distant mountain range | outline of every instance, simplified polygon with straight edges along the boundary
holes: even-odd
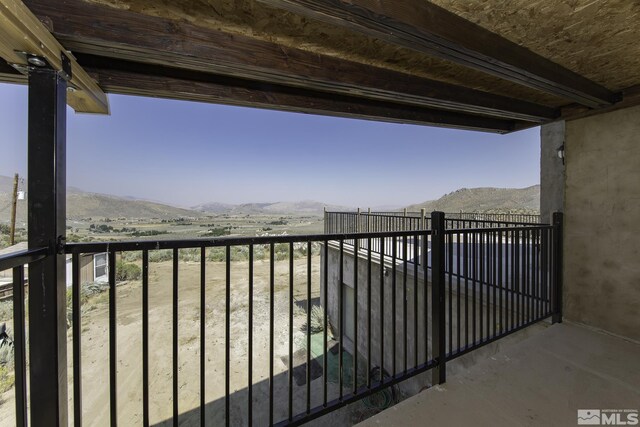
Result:
[[[86,192],[70,186],[67,190],[67,218],[72,219],[97,218],[136,218],[143,219],[156,218],[163,219],[183,217],[198,218],[213,214],[227,213],[236,215],[247,214],[266,214],[321,215],[325,206],[330,210],[354,210],[354,208],[324,204],[320,202],[312,201],[239,204],[208,203],[189,209],[181,208],[157,202],[133,198]],[[10,218],[11,193],[13,185],[13,178],[0,175],[0,222],[7,222]],[[17,219],[19,223],[24,223],[26,216],[26,201],[20,201],[18,205]]]
[[[355,208],[333,205],[329,205],[319,202],[306,200],[308,201],[264,203],[230,204],[218,203],[214,202],[196,206],[192,208],[197,211],[209,213],[249,214],[297,214],[320,215],[325,207],[331,211],[348,211],[355,210]]]
[[[520,189],[483,187],[470,189],[464,188],[455,191],[445,195],[438,199],[407,206],[407,210],[412,211],[418,211],[423,208],[428,212],[436,210],[446,212],[491,212],[495,213],[502,212],[514,212],[533,213],[539,211],[540,195],[540,186],[537,185]]]
[[[159,203],[94,193],[80,192],[69,192],[67,195],[67,217],[71,219],[94,218],[101,218],[105,217],[114,218],[155,218],[166,219],[184,217],[196,218],[206,216],[201,212],[176,207]]]
[[[207,214],[189,209],[184,209],[160,203],[130,198],[87,192],[71,187],[67,191],[67,218],[72,219],[99,218],[139,218],[143,219],[154,218],[165,219],[183,217],[203,217]],[[0,176],[0,222],[6,222],[10,220],[10,208],[13,179],[8,177]],[[26,222],[26,200],[18,203],[17,216],[19,227]]]
[[[213,202],[200,205],[187,209],[152,201],[87,192],[69,186],[67,193],[67,218],[72,219],[97,218],[136,218],[143,219],[156,218],[163,219],[183,217],[196,218],[214,214],[251,215],[263,214],[268,215],[321,215],[325,206],[329,211],[354,211],[353,207],[330,205],[315,201],[232,204]],[[429,212],[433,210],[441,210],[447,212],[457,212],[461,210],[468,212],[495,212],[510,211],[537,212],[539,208],[540,187],[537,185],[522,189],[488,188],[460,189],[444,196],[439,199],[408,206],[409,211],[418,211],[423,207]],[[5,222],[9,220],[13,178],[0,176],[0,221]],[[26,201],[21,201],[18,205],[18,223],[24,223],[26,216]],[[392,206],[372,208],[375,211],[394,210]]]

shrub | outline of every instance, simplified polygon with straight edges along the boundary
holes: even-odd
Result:
[[[113,231],[113,227],[105,224],[98,224],[100,225],[91,224],[89,228],[90,228],[91,231],[98,233],[109,233]]]
[[[181,261],[190,262],[199,262],[200,258],[200,253],[201,249],[197,248],[188,248],[186,249],[180,249],[179,252],[179,258]]]
[[[142,253],[139,251],[131,251],[127,252],[122,252],[121,256],[123,261],[126,262],[132,262],[140,260],[142,257]]]
[[[205,233],[202,235],[209,237],[213,237],[229,235],[230,233],[230,227],[226,227],[222,228],[214,228],[210,229]]]
[[[226,256],[225,253],[225,248],[221,247],[217,247],[210,249],[207,255],[207,260],[209,261],[216,262],[220,262],[225,261]]]
[[[13,319],[13,302],[10,300],[6,300],[4,301],[0,301],[0,324],[11,319]]]
[[[15,379],[13,375],[13,369],[7,364],[5,365],[0,365],[0,393],[3,393],[9,390],[13,387],[14,381]]]
[[[153,230],[141,230],[143,231],[137,230],[134,231],[129,235],[135,237],[154,236],[158,235],[167,234],[167,232],[151,229]]]
[[[80,242],[81,240],[80,236],[76,235],[78,234],[71,233],[66,236],[66,240],[69,244],[70,243]]]
[[[124,261],[118,261],[116,265],[116,281],[132,280],[136,280],[140,279],[141,275],[141,269],[138,265],[129,263],[125,263]]]
[[[265,259],[268,255],[269,250],[267,245],[255,245],[254,248],[254,260],[261,260]]]
[[[157,250],[149,251],[149,261],[152,262],[159,262],[168,261],[172,260],[172,251],[167,249],[168,250]]]

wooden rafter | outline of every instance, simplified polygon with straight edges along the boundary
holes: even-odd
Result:
[[[599,107],[609,105],[619,100],[617,95],[588,79],[438,6],[425,0],[395,0],[391,1],[369,0],[257,0],[265,4],[366,34],[406,48],[442,58],[527,86],[559,96],[590,107]]]
[[[0,56],[9,63],[25,68],[29,66],[26,56],[19,52],[25,52],[45,59],[55,70],[63,70],[63,54],[69,59],[72,76],[69,83],[75,90],[71,91],[67,97],[69,105],[78,112],[109,114],[109,109],[107,97],[95,82],[78,64],[75,60],[46,28],[20,0],[0,0]]]
[[[78,59],[89,72],[97,77],[100,83],[108,92],[115,93],[179,99],[307,113],[400,123],[447,127],[501,133],[511,132],[515,127],[526,123],[454,112],[366,99],[359,97],[335,94],[260,82],[233,77],[219,76],[204,72],[152,65],[83,54],[78,54]]]
[[[277,44],[200,27],[186,22],[160,18],[93,4],[78,0],[68,0],[58,3],[42,0],[24,0],[37,16],[51,22],[54,35],[68,48],[77,53],[86,53],[137,62],[144,62],[249,79],[270,83],[416,106],[452,110],[465,113],[493,116],[506,119],[542,122],[556,119],[559,113],[556,109],[520,100],[444,83],[424,78],[297,49],[286,48]]]

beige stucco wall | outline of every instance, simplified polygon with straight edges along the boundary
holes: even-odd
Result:
[[[578,120],[567,122],[565,146],[566,154],[564,276],[565,317],[640,341],[640,106]]]

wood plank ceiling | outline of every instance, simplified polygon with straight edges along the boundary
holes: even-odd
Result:
[[[558,0],[517,1],[513,8],[500,1],[404,0],[191,0],[180,2],[165,0],[23,0],[106,92],[164,97],[398,122],[454,127],[504,133],[563,118],[579,117],[639,103],[640,73],[638,69],[640,54],[640,4],[628,1]],[[15,81],[21,78],[1,64],[0,80]],[[616,42],[625,50],[597,51],[597,46],[614,46]],[[547,30],[543,32],[535,30],[537,24]]]

